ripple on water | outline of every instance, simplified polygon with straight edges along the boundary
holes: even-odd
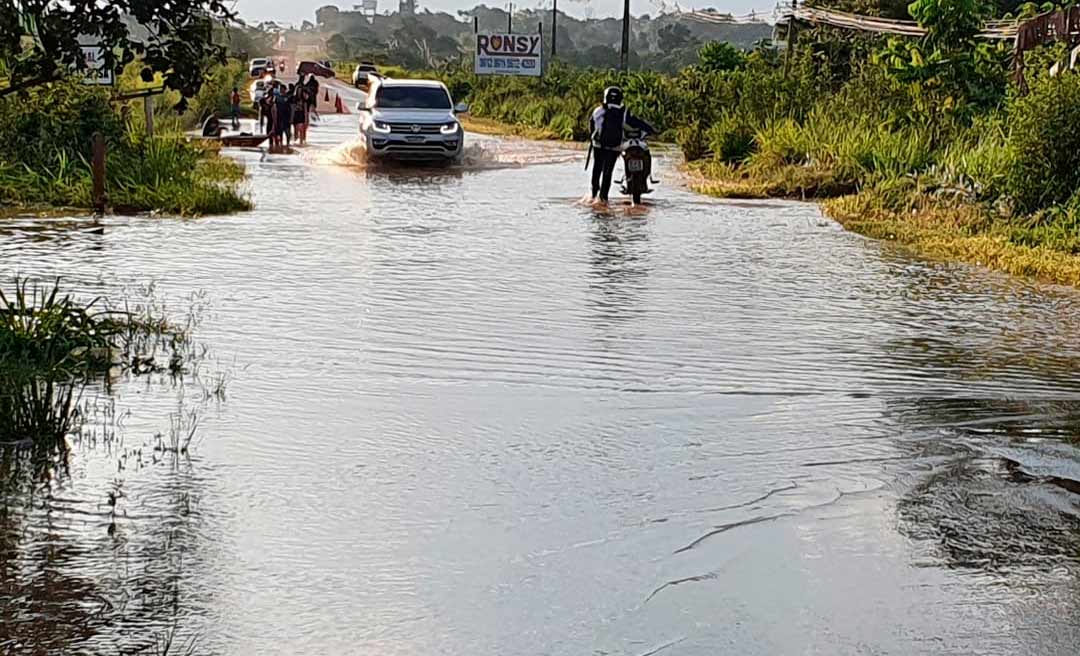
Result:
[[[1021,283],[968,267],[936,265],[844,232],[803,203],[718,203],[676,188],[670,159],[658,162],[665,181],[643,215],[602,215],[574,203],[587,184],[578,151],[479,137],[462,168],[368,167],[357,161],[354,118],[328,116],[312,131],[313,145],[290,157],[239,152],[251,175],[252,214],[187,221],[147,217],[0,221],[0,275],[62,276],[88,296],[153,281],[169,308],[183,315],[194,290],[204,290],[210,306],[196,336],[237,369],[225,401],[199,416],[200,446],[191,460],[168,461],[148,447],[194,390],[119,382],[112,391],[123,444],[78,447],[70,456],[70,474],[53,477],[47,492],[4,494],[0,525],[0,653],[49,629],[46,652],[68,644],[91,654],[115,643],[136,648],[175,624],[206,653],[644,653],[659,647],[682,654],[741,653],[1069,653],[1076,637],[1075,518],[1078,296]],[[115,523],[108,499],[116,484],[123,489]]]

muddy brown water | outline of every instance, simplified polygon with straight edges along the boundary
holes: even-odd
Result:
[[[120,380],[83,390],[86,425],[66,459],[32,475],[6,465],[0,521],[0,654],[153,653],[171,639],[171,653],[226,654],[1074,654],[1080,639],[1080,457],[1074,445],[1080,437],[1080,296],[967,267],[929,263],[844,231],[807,204],[717,202],[665,184],[646,213],[596,215],[572,204],[585,182],[579,154],[524,142],[483,139],[465,168],[437,171],[353,166],[352,117],[325,117],[302,156],[276,158],[245,151],[255,212],[208,218],[6,219],[0,224],[0,275],[61,276],[84,295],[153,296],[172,316],[200,315],[195,336],[208,350],[197,377]],[[160,448],[194,425],[196,438],[186,457]]]

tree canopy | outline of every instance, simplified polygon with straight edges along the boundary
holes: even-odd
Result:
[[[106,66],[116,69],[138,59],[144,64],[142,77],[148,81],[161,72],[166,87],[180,92],[183,98],[192,97],[199,89],[206,63],[224,59],[224,47],[213,44],[213,23],[230,21],[235,17],[224,0],[72,0],[7,0],[0,3],[0,55],[7,72],[7,85],[0,87],[0,97],[62,78],[72,71],[86,68],[81,46],[94,45],[102,47]]]

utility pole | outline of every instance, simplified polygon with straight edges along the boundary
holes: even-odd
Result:
[[[551,37],[552,41],[551,48],[551,57],[553,61],[557,53],[557,12],[558,14],[557,4],[558,0],[553,0],[552,24],[551,29]]]
[[[624,0],[624,8],[621,53],[620,65],[623,71],[628,70],[629,64],[630,30],[630,0]]]
[[[509,3],[508,16],[508,23],[507,32],[508,34],[512,33],[512,25],[513,7],[513,3]]]

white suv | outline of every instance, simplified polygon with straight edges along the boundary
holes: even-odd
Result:
[[[455,114],[467,112],[467,106],[461,103],[455,107],[447,87],[439,81],[382,79],[375,78],[365,100],[357,106],[360,116],[360,132],[369,157],[420,160],[455,160],[461,157],[464,143],[464,132]]]
[[[275,70],[272,60],[265,58],[255,58],[249,61],[249,71],[250,77],[262,77],[266,74],[273,74]]]

